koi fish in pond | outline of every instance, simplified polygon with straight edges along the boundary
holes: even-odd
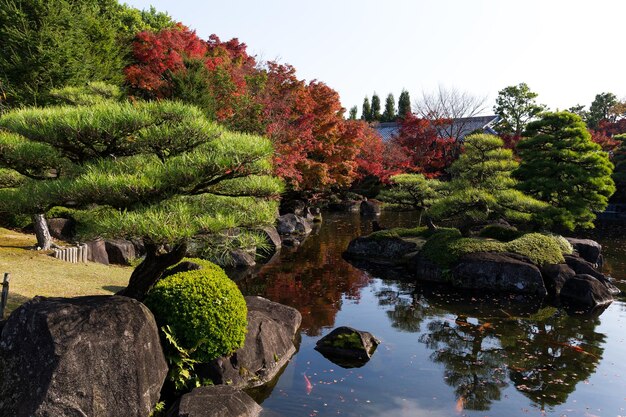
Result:
[[[303,375],[305,381],[306,387],[306,392],[308,396],[312,391],[313,387],[313,386],[308,378],[304,372]]]

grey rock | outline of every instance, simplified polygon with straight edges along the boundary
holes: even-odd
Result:
[[[541,272],[544,279],[544,283],[550,296],[554,297],[559,296],[561,290],[565,282],[570,278],[576,275],[575,271],[565,264],[549,264],[541,267]]]
[[[378,236],[364,236],[352,240],[349,245],[345,253],[349,257],[367,260],[376,263],[383,263],[392,264],[404,262],[404,256],[420,249],[420,241],[415,239],[406,239],[392,236],[388,237]]]
[[[319,340],[316,344],[315,349],[321,353],[328,359],[334,363],[345,368],[349,368],[360,367],[367,363],[380,343],[381,342],[369,332],[357,330],[348,326],[343,326],[335,329],[330,333]]]
[[[565,239],[571,244],[574,249],[579,255],[580,257],[594,265],[601,263],[601,258],[602,246],[595,241],[589,239],[567,238]]]
[[[99,264],[109,265],[109,261],[108,254],[106,248],[105,241],[101,239],[97,239],[86,243],[88,250],[88,260],[92,262],[101,263]]]
[[[273,253],[274,253],[280,249],[282,245],[282,242],[279,234],[276,228],[272,226],[268,226],[257,229],[265,238],[265,239],[272,249]]]
[[[256,264],[254,255],[244,250],[240,249],[230,251],[230,254],[234,268],[242,268],[255,266]]]
[[[142,304],[130,298],[115,296],[91,296],[72,298],[52,298],[36,297],[13,312],[2,331],[0,338],[0,415],[16,417],[82,416],[99,417],[119,417],[122,410],[125,417],[147,417],[158,400],[168,369],[161,347],[156,324],[150,311]]]
[[[409,269],[415,276],[419,280],[434,282],[449,282],[449,280],[443,272],[441,268],[433,262],[418,253],[409,262]]]
[[[560,297],[562,302],[572,308],[576,309],[587,310],[600,306],[609,304],[613,301],[613,297],[605,285],[593,276],[585,274],[579,274],[567,280],[561,290]]]
[[[296,351],[294,343],[294,338],[303,318],[296,309],[258,297],[245,297],[248,308],[248,329],[243,347],[237,350],[232,356],[219,358],[210,363],[198,367],[198,372],[208,377],[217,384],[228,384],[235,387],[244,388],[259,386],[273,379]]]
[[[182,396],[174,413],[169,413],[168,417],[257,417],[261,414],[262,409],[249,395],[231,386],[219,385],[196,388],[191,392]]]
[[[381,208],[380,203],[374,200],[361,201],[359,210],[361,215],[373,217],[374,216],[379,216],[381,212]]]
[[[135,247],[131,241],[120,239],[116,239],[114,240],[105,240],[105,244],[106,250],[108,257],[109,263],[119,265],[130,265],[132,260],[136,259]]]
[[[452,282],[455,287],[468,289],[487,290],[499,292],[527,294],[545,296],[547,292],[539,268],[523,257],[507,253],[476,252],[463,256],[452,270]]]
[[[65,241],[71,241],[74,236],[76,223],[73,219],[59,218],[52,218],[47,220],[47,222],[50,234],[53,238]]]
[[[309,223],[302,217],[296,215],[292,213],[290,213],[279,217],[277,220],[277,230],[280,235],[289,235],[293,234],[300,235],[307,235],[311,233],[312,229]]]
[[[591,263],[581,258],[571,255],[565,255],[564,257],[568,266],[569,266],[578,274],[583,274],[592,276],[601,282],[607,289],[612,295],[616,295],[620,294],[620,290],[614,285],[610,281],[605,275],[595,269]]]

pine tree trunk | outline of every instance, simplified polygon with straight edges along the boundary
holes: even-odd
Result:
[[[433,222],[430,216],[426,214],[424,216],[425,222],[429,230],[436,230],[437,228],[437,227]]]
[[[43,214],[35,214],[32,219],[37,240],[37,246],[42,250],[50,250],[52,244],[52,240],[46,220]]]
[[[137,266],[131,275],[128,286],[116,294],[136,299],[139,301],[143,301],[149,291],[160,278],[165,270],[169,267],[176,264],[182,260],[186,253],[187,248],[186,243],[179,244],[167,253],[159,254],[159,246],[151,243],[145,243],[146,256],[142,263]]]

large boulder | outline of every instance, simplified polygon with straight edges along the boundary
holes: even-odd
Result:
[[[199,366],[198,370],[201,375],[205,375],[217,384],[228,384],[235,387],[245,388],[259,386],[273,379],[296,351],[294,343],[294,338],[301,323],[302,317],[296,309],[259,297],[249,296],[245,297],[248,309],[248,329],[243,347],[229,357],[218,358],[209,364]]]
[[[612,295],[616,295],[620,294],[620,290],[614,285],[611,282],[605,275],[595,269],[591,263],[581,258],[575,256],[569,255],[565,255],[564,257],[568,266],[578,274],[581,275],[588,275],[592,276],[601,282],[607,289]]]
[[[230,251],[230,256],[232,260],[233,266],[236,268],[246,268],[251,267],[256,265],[255,257],[254,254],[242,249],[236,249]]]
[[[75,234],[75,228],[76,224],[73,219],[59,218],[52,218],[47,220],[47,222],[50,234],[53,238],[65,241],[71,241]]]
[[[130,241],[122,239],[117,239],[113,240],[106,240],[105,243],[106,250],[108,257],[109,263],[119,265],[131,265],[131,261],[132,261],[136,258],[135,245]]]
[[[371,333],[354,329],[346,326],[342,326],[335,329],[330,333],[319,340],[316,344],[315,349],[321,353],[332,362],[344,368],[349,368],[360,367],[367,363],[380,343]]]
[[[282,244],[280,236],[276,228],[272,226],[265,226],[267,227],[262,227],[257,230],[263,235],[263,236],[271,248],[273,253],[277,252],[281,248]]]
[[[575,271],[565,264],[549,264],[541,267],[541,272],[544,279],[544,283],[549,294],[553,297],[558,297],[565,282],[572,277],[576,275]]]
[[[402,238],[395,236],[387,236],[371,235],[356,238],[351,241],[345,253],[347,257],[367,260],[372,262],[392,264],[407,261],[406,256],[421,249],[425,240],[418,238]]]
[[[365,200],[360,203],[360,214],[363,216],[370,217],[379,216],[381,213],[381,206],[379,202],[374,200]]]
[[[592,264],[597,265],[602,263],[602,256],[601,258],[602,246],[595,241],[589,239],[567,238],[566,239],[572,246],[579,256]]]
[[[410,261],[408,265],[410,271],[411,271],[418,281],[443,282],[449,282],[449,279],[440,267],[432,261],[423,256],[418,253]]]
[[[101,239],[95,239],[97,240],[90,241],[86,243],[88,250],[88,261],[94,262],[106,265],[109,265],[109,261],[108,254],[106,248],[105,241]]]
[[[147,417],[158,400],[168,369],[161,347],[156,324],[150,311],[142,304],[130,298],[115,296],[91,296],[74,298],[52,298],[36,297],[13,312],[2,331],[0,338],[0,415],[16,417],[61,417],[65,416],[116,417]]]
[[[277,230],[280,235],[290,235],[294,234],[299,235],[307,235],[311,233],[312,229],[310,225],[305,218],[291,213],[279,217],[277,220]]]
[[[598,306],[607,305],[613,301],[613,297],[605,285],[593,276],[585,274],[580,274],[568,279],[563,286],[560,294],[561,302],[574,309],[579,310],[587,310],[592,309]]]
[[[251,397],[242,391],[231,386],[221,385],[196,388],[191,392],[182,396],[174,410],[168,413],[168,417],[257,417],[261,414],[262,409]]]
[[[539,268],[523,257],[514,254],[504,253],[476,252],[463,256],[452,270],[452,282],[455,287],[467,289],[486,290],[498,292],[517,293],[541,296],[545,296],[547,292]]]

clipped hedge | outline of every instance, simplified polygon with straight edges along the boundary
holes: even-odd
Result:
[[[243,296],[234,282],[229,279],[221,268],[209,262],[195,259],[187,259],[202,265],[202,269],[175,274],[159,281],[148,294],[145,303],[152,311],[160,327],[169,325],[173,334],[183,348],[193,352],[191,357],[200,362],[208,362],[218,357],[230,354],[242,346],[244,341],[247,327],[247,307]]]

